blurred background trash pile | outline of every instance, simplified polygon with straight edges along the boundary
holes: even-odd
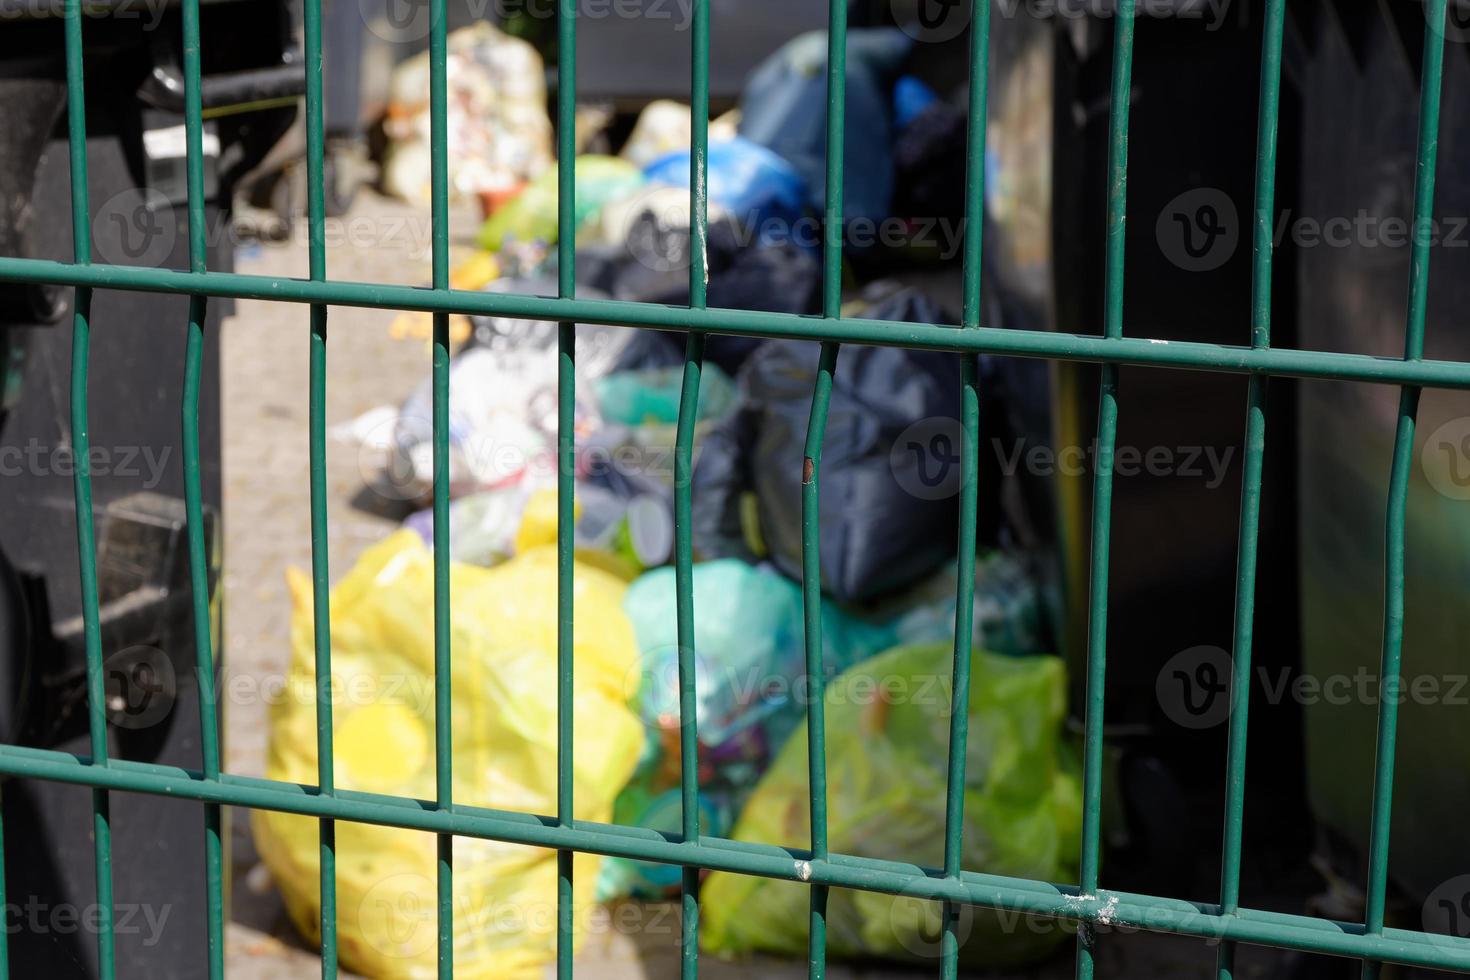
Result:
[[[833,850],[938,865],[955,617],[960,372],[955,355],[849,345],[834,383],[821,480],[821,582]],[[800,516],[803,447],[818,352],[814,343],[711,336],[701,383],[692,490],[700,823],[708,834],[801,847],[807,845]],[[453,561],[456,799],[541,814],[554,811],[557,323],[482,316],[453,318],[449,416],[449,538]],[[577,817],[677,833],[680,826],[673,445],[683,371],[683,334],[585,325],[575,328]],[[1075,877],[1079,790],[1063,721],[1067,675],[1047,625],[1037,561],[1008,525],[988,474],[974,607],[973,687],[965,862],[1048,881]],[[334,679],[408,677],[400,690],[375,689],[335,715],[340,787],[433,798],[431,602],[431,387],[428,381],[337,432],[378,456],[368,487],[401,508],[405,530],[369,551],[333,591]],[[819,31],[795,38],[753,71],[736,109],[710,123],[708,305],[809,314],[820,310],[826,37]],[[477,200],[484,217],[474,255],[453,270],[454,288],[555,296],[558,188],[541,59],[532,45],[481,22],[449,37],[450,173],[455,194]],[[625,136],[578,134],[599,148],[574,160],[577,296],[680,305],[689,302],[689,107],[663,99],[646,104]],[[845,225],[961,215],[964,110],[904,70],[912,40],[895,29],[853,30],[849,52]],[[854,237],[845,245],[843,314],[887,321],[956,323],[954,311],[903,276],[956,250]],[[803,952],[797,889],[714,874],[705,885],[704,945],[716,953]],[[428,836],[357,826],[340,836],[342,909],[359,908],[351,869],[398,890],[383,901],[432,906],[433,844]],[[834,953],[922,960],[937,910],[900,897],[841,895],[830,912]],[[401,63],[393,78],[384,187],[412,201],[428,193],[427,56]],[[454,887],[510,905],[555,902],[554,865],[548,853],[465,841]],[[273,813],[256,820],[261,851],[307,936],[316,922],[315,824]],[[494,975],[532,975],[554,956],[552,931],[471,932],[457,919],[456,966],[494,963]],[[578,854],[578,901],[664,897],[679,887],[678,869]],[[392,931],[366,911],[341,923],[343,960],[377,976],[432,966],[433,947],[385,953]],[[310,783],[316,771],[310,697],[292,700],[273,717],[271,777]],[[971,965],[1010,965],[1043,955],[1063,936],[978,928],[965,953]],[[297,602],[292,677],[311,685],[311,607]],[[394,334],[426,340],[430,317],[406,313]],[[985,360],[986,393],[1016,390]],[[1020,409],[988,403],[987,418]]]
[[[450,187],[453,194],[489,202],[512,199],[526,183],[553,166],[552,127],[545,109],[547,96],[542,58],[529,43],[506,35],[486,21],[454,31],[448,39],[446,65]],[[430,195],[430,167],[429,56],[427,50],[400,65],[393,73],[384,128],[390,142],[382,178],[386,191],[410,200],[428,203]]]

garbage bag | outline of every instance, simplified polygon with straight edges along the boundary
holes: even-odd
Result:
[[[827,34],[822,30],[797,36],[755,68],[742,94],[739,134],[785,158],[806,181],[810,209],[821,212],[825,193],[826,86]],[[913,40],[896,28],[865,28],[848,30],[846,58],[846,121],[844,131],[844,155],[850,163],[844,185],[844,222],[860,218],[876,222],[888,217],[894,185],[892,103],[892,87]]]
[[[789,240],[807,204],[808,191],[805,179],[787,160],[756,142],[740,137],[708,145],[706,161],[708,201],[729,214],[760,241]],[[690,149],[684,148],[662,156],[646,168],[645,175],[650,182],[688,190],[690,178]],[[797,243],[815,249],[820,243],[820,235],[813,223],[809,240]]]
[[[711,221],[706,244],[707,306],[716,308],[812,315],[820,310],[821,265],[810,250],[791,241],[761,244],[733,220]],[[620,300],[682,306],[689,305],[689,233],[687,214],[673,219],[645,210],[632,222],[625,243],[615,247],[578,250],[577,257],[578,282],[603,291]],[[733,375],[761,342],[753,337],[709,336],[706,343],[706,360]],[[686,335],[659,331],[638,331],[671,350],[630,367],[682,363]]]
[[[557,323],[476,316],[469,345],[456,354],[450,364],[449,417],[449,479],[451,496],[520,483],[546,485],[554,480],[558,373],[556,355]],[[432,489],[432,378],[425,378],[405,400],[393,427],[387,469],[376,477],[376,490],[391,499],[426,500]],[[584,426],[598,415],[595,400],[589,393],[592,382],[615,363],[622,346],[629,342],[632,332],[619,328],[580,324],[575,335],[578,422]],[[491,281],[486,290],[544,295],[547,284],[539,280],[508,279]]]
[[[971,626],[974,644],[993,653],[1018,656],[1041,653],[1053,647],[1047,615],[1046,598],[1041,583],[1045,581],[1046,570],[1035,554],[993,550],[977,554]],[[872,614],[895,629],[898,643],[905,645],[952,641],[954,635],[959,563],[953,562],[917,585],[878,605]]]
[[[820,473],[822,587],[827,594],[842,601],[864,601],[909,586],[939,567],[956,550],[959,464],[955,439],[960,397],[959,357],[947,353],[844,345],[834,378]],[[741,409],[706,437],[695,469],[693,490],[695,539],[706,554],[757,557],[748,543],[753,537],[763,543],[775,564],[791,578],[801,577],[800,498],[806,432],[820,349],[815,342],[775,341],[763,344],[740,371]],[[920,293],[910,290],[895,295],[863,314],[878,319],[951,321]],[[746,527],[752,494],[757,528]]]
[[[960,238],[958,222],[964,217],[964,192],[966,173],[966,117],[963,111],[946,103],[937,101],[923,108],[897,135],[893,155],[896,177],[892,213],[907,218],[918,218],[929,222],[948,221],[951,239]],[[933,246],[941,250],[954,248],[958,242],[945,240],[942,236]]]
[[[556,808],[556,574],[556,549],[543,545],[490,570],[455,563],[451,566],[454,796],[458,803],[545,814]],[[427,800],[435,797],[434,722],[433,566],[431,553],[412,531],[401,531],[370,549],[332,592],[332,669],[337,787]],[[342,821],[337,824],[338,939],[343,963],[356,972],[384,978],[427,978],[436,975],[435,837],[421,832]],[[578,628],[575,633],[575,817],[607,822],[615,798],[633,771],[643,738],[642,724],[628,706],[627,677],[636,670],[637,653],[631,626],[620,608],[625,585],[611,576],[578,563],[573,572]],[[455,963],[458,976],[539,978],[555,955],[556,866],[552,851],[461,837],[455,841]],[[311,590],[304,572],[290,576],[294,605],[291,664],[286,695],[272,707],[267,777],[288,782],[317,782]],[[306,937],[319,939],[318,832],[316,819],[258,810],[252,815],[256,844],[284,898],[289,915]],[[580,853],[574,859],[578,937],[584,935],[600,858]]]
[[[552,352],[557,348],[560,324],[540,319],[482,315],[470,316],[472,327],[468,344],[510,354],[523,351]],[[635,331],[589,324],[577,324],[575,332],[577,365],[579,372],[589,378],[599,377],[615,369],[622,361],[622,351],[633,339]],[[527,276],[498,279],[485,284],[482,291],[526,296],[553,297],[559,293],[555,277]],[[582,299],[608,299],[607,295],[595,289],[584,289],[577,295]]]
[[[893,87],[893,119],[895,128],[901,132],[924,111],[940,100],[939,95],[921,79],[912,75],[903,75],[896,80]]]
[[[677,748],[669,752],[658,732],[650,731],[638,769],[615,803],[614,820],[617,825],[678,833],[682,827],[682,796],[679,784]],[[612,857],[603,862],[596,890],[598,902],[608,902],[627,897],[658,899],[677,891],[681,881],[681,870],[678,866]],[[700,831],[702,835],[722,837],[727,835],[733,822],[733,810],[727,794],[714,785],[702,785],[698,798]]]
[[[449,190],[456,198],[499,197],[553,167],[552,128],[546,109],[545,76],[541,57],[529,42],[506,34],[487,22],[479,22],[450,33],[447,42],[447,114]],[[389,141],[383,177],[385,191],[423,205],[430,201],[430,168],[429,53],[424,51],[394,68],[384,129]]]
[[[651,102],[642,109],[619,155],[638,167],[646,167],[653,161],[670,152],[691,145],[691,106],[673,100],[661,99]]]
[[[803,610],[800,586],[775,570],[731,559],[697,563],[693,569],[694,645],[697,667],[696,695],[701,749],[718,754],[723,746],[748,737],[746,730],[759,725],[762,746],[778,747],[805,712]],[[634,627],[640,653],[639,712],[652,727],[676,731],[679,707],[675,572],[666,566],[643,575],[630,586],[623,605]],[[824,666],[831,676],[893,643],[897,634],[891,626],[864,620],[828,600],[822,606]]]
[[[599,379],[593,386],[604,420],[625,425],[672,425],[677,423],[683,376],[682,365],[613,372]],[[715,364],[703,366],[700,377],[698,411],[699,419],[719,418],[727,414],[734,406],[735,391],[732,379]]]
[[[804,672],[803,606],[799,587],[775,570],[730,559],[695,564],[693,571],[695,617],[696,689],[701,820],[714,833],[723,833],[770,763],[773,754],[799,724],[808,704]],[[629,588],[623,604],[637,635],[640,659],[637,708],[650,734],[636,774],[615,805],[618,822],[653,829],[677,829],[678,811],[668,813],[669,800],[677,799],[679,783],[679,739],[678,644],[674,569],[665,567],[643,574]],[[829,677],[896,642],[897,627],[866,620],[830,602],[822,603],[824,663]],[[599,891],[606,898],[629,894],[654,898],[679,881],[677,872],[615,857],[606,863]]]
[[[451,557],[456,561],[486,567],[502,563],[515,553],[515,540],[531,491],[528,485],[516,484],[464,495],[451,501],[449,511]],[[433,546],[433,511],[431,507],[416,511],[404,519],[403,526],[417,533],[426,545]]]
[[[686,228],[691,224],[689,190],[662,184],[646,184],[605,204],[598,214],[582,225],[577,236],[578,249],[602,247],[602,251],[612,254],[628,251],[634,244],[633,238],[646,214],[654,215],[661,224]],[[709,226],[733,219],[717,202],[707,202],[706,216]],[[687,270],[687,256],[682,266]]]
[[[940,867],[943,861],[951,645],[896,647],[852,668],[829,685],[826,700],[829,847],[835,853]],[[975,650],[972,660],[962,865],[966,869],[1047,881],[1075,881],[1081,818],[1081,794],[1074,761],[1063,739],[1066,681],[1062,660],[1050,656],[1004,657]],[[701,890],[701,944],[710,953],[729,955],[763,951],[799,957],[806,952],[809,887],[800,883],[714,872]],[[940,903],[902,896],[832,889],[827,906],[828,947],[833,955],[934,962],[940,933]],[[810,841],[806,734],[801,728],[784,747],[737,819],[734,840],[801,848]],[[966,907],[961,918],[961,961],[971,968],[1007,968],[1042,956],[1069,935],[1061,924],[1041,919],[1020,923],[991,911]]]
[[[491,251],[498,251],[510,240],[521,242],[541,241],[552,245],[558,238],[559,171],[553,167],[541,173],[518,195],[494,211],[482,225],[478,237],[479,246]],[[605,204],[634,190],[644,183],[644,177],[639,168],[621,158],[588,154],[575,160],[575,193],[574,222],[580,225],[598,212]]]

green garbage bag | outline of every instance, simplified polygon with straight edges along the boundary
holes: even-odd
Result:
[[[521,193],[495,210],[480,227],[478,242],[481,247],[493,252],[498,251],[509,237],[521,242],[555,243],[558,236],[558,171],[551,167],[527,185]],[[574,222],[579,226],[608,203],[634,190],[643,184],[644,176],[637,167],[617,157],[585,154],[575,160],[575,195]]]
[[[677,422],[679,402],[682,392],[683,366],[617,371],[595,380],[593,385],[604,420],[630,426],[655,425],[673,425]],[[699,420],[724,417],[735,407],[737,394],[733,380],[714,363],[704,365],[701,373],[698,412]]]
[[[835,853],[910,862],[929,867],[942,866],[951,655],[947,644],[896,647],[852,667],[828,686],[826,700],[830,850]],[[1062,661],[1052,656],[1008,657],[977,651],[973,655],[962,868],[1049,881],[1076,881],[1082,795],[1073,758],[1064,741],[1065,673]],[[798,957],[807,951],[809,885],[717,872],[708,877],[701,892],[701,943],[711,954],[731,955],[762,951]],[[835,957],[874,957],[932,963],[939,951],[940,903],[908,897],[833,888],[828,903],[828,948]],[[801,848],[809,845],[807,741],[803,727],[788,741],[746,805],[731,835],[736,840]],[[961,916],[961,961],[971,968],[1005,968],[1041,957],[1071,933],[1062,923],[966,907]]]

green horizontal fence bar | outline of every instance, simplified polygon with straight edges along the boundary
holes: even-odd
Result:
[[[847,3],[829,0],[822,315],[803,316],[707,308],[707,171],[711,13],[709,0],[695,0],[691,20],[690,301],[673,306],[575,298],[576,0],[558,0],[558,285],[556,298],[449,289],[447,0],[430,0],[431,287],[331,281],[326,274],[322,0],[304,0],[309,279],[290,279],[207,271],[199,0],[183,0],[182,13],[189,271],[92,264],[86,152],[82,0],[66,0],[64,22],[74,255],[71,263],[0,256],[0,282],[52,284],[74,288],[71,408],[76,516],[86,660],[90,756],[0,744],[0,775],[91,787],[100,976],[115,974],[109,793],[134,792],[201,802],[205,819],[208,976],[224,975],[222,807],[241,806],[307,815],[320,820],[322,976],[337,975],[335,824],[341,820],[414,829],[437,836],[437,974],[454,975],[453,839],[458,836],[540,847],[558,852],[557,973],[570,978],[574,937],[573,857],[580,851],[681,867],[681,975],[698,975],[699,875],[706,869],[805,883],[810,889],[809,976],[826,975],[828,890],[837,887],[914,897],[942,905],[939,974],[958,975],[960,909],[975,906],[1077,926],[1077,977],[1094,975],[1099,927],[1174,934],[1218,942],[1216,976],[1231,980],[1239,942],[1357,958],[1369,979],[1387,962],[1470,973],[1470,940],[1385,926],[1397,701],[1380,703],[1365,921],[1359,924],[1240,907],[1249,679],[1269,377],[1328,379],[1399,386],[1401,395],[1387,506],[1383,684],[1397,684],[1403,637],[1405,517],[1419,395],[1423,388],[1470,389],[1470,363],[1423,359],[1430,237],[1415,234],[1403,358],[1273,348],[1270,343],[1272,232],[1286,0],[1263,0],[1249,347],[1125,337],[1124,308],[1128,129],[1136,0],[1116,1],[1107,171],[1106,272],[1101,336],[990,328],[980,322],[990,3],[974,0],[970,45],[961,324],[918,324],[845,318],[841,312]],[[1103,731],[1112,474],[1119,369],[1125,365],[1249,375],[1240,517],[1220,901],[1209,905],[1101,888]],[[962,452],[956,624],[947,759],[943,866],[935,868],[831,852],[828,845],[819,493],[823,441],[840,344],[872,344],[953,352],[961,357]],[[980,433],[979,353],[1100,363],[1098,466],[1094,486],[1084,742],[1082,859],[1077,886],[1003,876],[961,868]],[[698,401],[707,338],[713,334],[820,341],[802,473],[802,570],[811,834],[809,850],[763,846],[703,835],[699,815],[692,484]],[[448,455],[449,315],[458,313],[558,321],[557,813],[533,815],[453,803]],[[675,561],[682,819],[677,833],[577,821],[574,806],[575,323],[686,331],[687,336],[675,442]],[[432,801],[340,790],[333,774],[325,417],[327,309],[330,305],[427,311],[432,315],[435,744],[436,790]],[[209,297],[304,303],[310,306],[309,446],[318,766],[316,787],[221,772],[208,560],[201,487],[198,406]],[[197,771],[109,758],[87,419],[91,295],[95,289],[141,291],[190,297],[180,413],[203,766]],[[1416,232],[1432,219],[1447,0],[1427,0],[1414,215]],[[0,929],[0,977],[9,976],[4,931]]]
[[[576,827],[562,827],[554,817],[467,806],[446,810],[429,801],[342,790],[326,797],[317,787],[228,774],[211,781],[195,770],[118,760],[100,766],[74,754],[0,744],[0,774],[205,801],[557,849],[566,849],[652,862],[688,866],[964,904],[1073,921],[1105,919],[1118,929],[1177,934],[1470,972],[1470,940],[1390,928],[1374,936],[1362,924],[1243,909],[1235,916],[1221,916],[1216,905],[1105,890],[1087,898],[1074,886],[970,872],[948,879],[941,870],[897,862],[836,854],[817,862],[809,852],[706,837],[687,843],[682,836],[638,828],[580,822]]]
[[[367,283],[310,280],[217,272],[200,273],[106,265],[75,265],[45,260],[0,257],[0,282],[31,282],[70,286],[389,309],[654,328],[766,338],[812,340],[1126,365],[1305,378],[1316,378],[1459,390],[1470,389],[1470,363],[1428,359],[1414,360],[1325,351],[1264,349],[1218,344],[987,327],[964,329],[954,325],[846,318],[827,318],[719,308],[703,309],[621,301],[558,298]]]

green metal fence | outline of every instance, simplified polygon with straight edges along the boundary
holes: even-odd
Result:
[[[1470,972],[1470,940],[1385,927],[1397,698],[1381,698],[1365,923],[1361,924],[1241,908],[1239,896],[1252,622],[1268,378],[1288,376],[1398,385],[1401,392],[1387,519],[1387,593],[1381,674],[1387,690],[1397,689],[1403,628],[1405,506],[1420,388],[1470,388],[1470,364],[1422,357],[1447,0],[1426,0],[1412,264],[1404,357],[1274,349],[1270,345],[1272,242],[1278,110],[1286,0],[1266,0],[1259,91],[1252,314],[1248,347],[1127,338],[1123,316],[1128,124],[1135,0],[1117,0],[1107,181],[1106,297],[1101,337],[998,329],[980,324],[981,228],[990,8],[976,0],[971,35],[962,324],[917,324],[845,319],[840,314],[846,0],[830,1],[823,316],[810,317],[705,308],[705,266],[709,0],[695,0],[693,24],[690,304],[687,308],[576,299],[573,262],[575,57],[560,59],[558,109],[560,176],[559,297],[552,299],[449,289],[445,0],[431,3],[432,286],[417,288],[328,280],[325,270],[321,0],[305,2],[310,278],[299,280],[209,272],[206,268],[198,0],[183,0],[190,271],[93,265],[89,245],[82,5],[66,0],[65,17],[74,262],[0,258],[0,281],[49,283],[75,287],[71,413],[92,756],[0,745],[0,773],[92,787],[101,976],[114,975],[109,796],[118,790],[200,800],[205,820],[210,977],[222,977],[224,908],[220,815],[223,805],[286,811],[320,818],[322,971],[336,975],[335,821],[343,820],[405,827],[438,834],[438,959],[440,976],[453,974],[452,886],[455,837],[478,837],[554,849],[559,855],[558,970],[572,975],[572,853],[584,851],[683,866],[682,972],[697,974],[698,874],[703,868],[803,882],[810,887],[809,973],[825,972],[825,910],[830,887],[861,889],[931,899],[944,907],[939,974],[957,974],[960,907],[972,904],[1077,923],[1077,977],[1090,977],[1108,926],[1180,934],[1218,942],[1218,975],[1231,978],[1238,942],[1360,958],[1366,978],[1391,962]],[[1102,363],[1089,603],[1081,881],[1075,884],[1016,879],[960,867],[970,657],[954,657],[943,868],[834,854],[828,850],[817,533],[821,449],[832,380],[843,342],[952,351],[963,363],[963,447],[958,608],[973,604],[979,439],[979,352]],[[1223,859],[1219,903],[1207,904],[1102,889],[1100,871],[1110,505],[1120,367],[1126,364],[1248,374]],[[806,441],[802,501],[806,668],[816,693],[808,718],[812,832],[808,849],[765,847],[700,835],[697,814],[690,484],[693,434],[705,340],[710,333],[809,339],[823,343]],[[448,318],[454,312],[559,321],[558,813],[539,816],[456,804],[452,798],[448,509]],[[683,827],[677,834],[598,824],[573,819],[572,708],[573,341],[576,322],[677,329],[688,332],[676,442],[676,552]],[[328,309],[331,305],[431,311],[434,315],[433,376],[436,800],[424,801],[336,789],[333,775],[324,411]],[[311,497],[319,778],[313,787],[231,775],[220,770],[199,468],[197,409],[205,311],[210,296],[309,304]],[[181,416],[203,750],[200,771],[108,759],[88,445],[89,306],[97,288],[184,294],[191,298]],[[559,0],[559,50],[575,52],[577,0]],[[958,616],[954,649],[970,648],[969,616]]]

